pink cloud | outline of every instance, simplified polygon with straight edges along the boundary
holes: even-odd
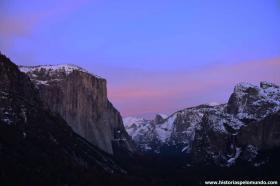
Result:
[[[35,0],[29,0],[30,6],[22,6],[25,8],[21,8],[21,1],[6,2],[5,6],[0,6],[0,45],[0,49],[3,53],[10,54],[10,56],[19,56],[22,61],[27,58],[33,60],[25,60],[28,61],[32,61],[29,63],[36,63],[34,59],[33,61],[34,55],[32,51],[26,50],[18,52],[16,48],[15,44],[18,39],[30,39],[33,33],[39,28],[47,22],[57,23],[58,22],[65,19],[70,15],[78,11],[87,5],[91,1],[87,0],[59,0],[61,1],[53,0],[47,1],[43,3],[39,1]],[[5,10],[10,6],[18,6],[17,11],[9,12]],[[19,5],[15,4],[18,3]]]
[[[15,13],[9,13],[1,12],[0,16],[1,20],[0,25],[0,34],[4,37],[7,42],[11,42],[15,39],[19,37],[25,36],[32,33],[38,26],[46,21],[52,20],[52,22],[60,20],[75,12],[85,6],[90,0],[62,0],[60,1],[50,1],[49,6],[45,6],[42,2],[42,9],[24,9],[19,11]],[[32,2],[33,3],[39,3],[36,1]]]
[[[140,70],[126,74],[122,72],[122,78],[127,80],[117,86],[109,86],[109,97],[124,116],[133,115],[141,115],[142,113],[153,112],[165,112],[170,113],[182,108],[215,101],[216,102],[226,102],[232,91],[235,84],[242,82],[258,83],[263,80],[267,81],[271,81],[276,83],[280,83],[280,75],[279,71],[280,67],[280,57],[271,59],[246,62],[235,64],[212,65],[192,72],[177,71],[161,73],[155,73],[143,71],[143,75]]]

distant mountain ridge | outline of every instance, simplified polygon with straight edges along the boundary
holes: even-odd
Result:
[[[246,83],[241,83],[235,86],[234,91],[226,104],[214,105],[205,104],[175,112],[166,118],[161,118],[158,116],[153,120],[148,120],[136,118],[124,119],[126,129],[134,141],[137,145],[138,150],[145,153],[167,154],[185,154],[190,163],[213,162],[222,166],[231,166],[239,159],[244,159],[250,160],[254,156],[250,150],[256,152],[272,147],[268,145],[259,145],[263,134],[254,130],[261,131],[262,122],[267,121],[269,117],[274,116],[277,118],[280,108],[280,87],[275,84],[267,82],[261,82],[259,86]],[[274,120],[266,125],[265,135],[270,136],[268,140],[276,146],[280,146],[279,138],[280,130],[280,120]],[[246,137],[245,130],[249,135]]]

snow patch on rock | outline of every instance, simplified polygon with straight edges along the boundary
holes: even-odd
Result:
[[[66,74],[67,75],[71,74],[74,71],[78,71],[86,73],[89,73],[88,71],[76,65],[70,64],[61,64],[57,65],[47,65],[29,66],[19,66],[20,71],[24,72],[25,73],[29,73],[33,75],[31,76],[35,76],[37,75],[33,73],[35,72],[39,72],[44,71],[50,75],[53,75],[57,73],[62,72]],[[92,75],[98,78],[103,78],[101,77],[90,73]]]
[[[241,148],[236,148],[235,153],[235,155],[229,159],[227,161],[227,166],[231,166],[235,164],[236,160],[237,160],[241,153]]]
[[[173,115],[167,119],[164,123],[160,124],[157,125],[155,130],[160,140],[160,141],[165,142],[166,142],[168,138],[169,139],[173,130],[174,122],[176,119],[177,114],[175,114]]]

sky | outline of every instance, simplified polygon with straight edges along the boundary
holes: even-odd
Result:
[[[123,116],[142,116],[149,117],[156,113],[165,113],[169,114],[180,109],[205,103],[226,103],[236,83],[247,82],[257,84],[261,81],[270,81],[280,85],[280,0],[143,0],[139,1],[123,0],[50,0],[46,1],[30,0],[0,0],[0,51],[8,56],[16,63],[22,65],[57,64],[76,64],[91,72],[107,79],[108,96],[110,100]]]

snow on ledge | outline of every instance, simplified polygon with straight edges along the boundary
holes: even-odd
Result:
[[[19,66],[20,71],[26,73],[31,73],[37,71],[45,70],[49,72],[53,72],[54,73],[59,71],[63,71],[68,75],[74,71],[78,71],[90,74],[98,78],[104,79],[102,77],[98,76],[88,72],[88,71],[76,65],[70,64],[60,64],[58,65],[47,65],[29,66]]]

